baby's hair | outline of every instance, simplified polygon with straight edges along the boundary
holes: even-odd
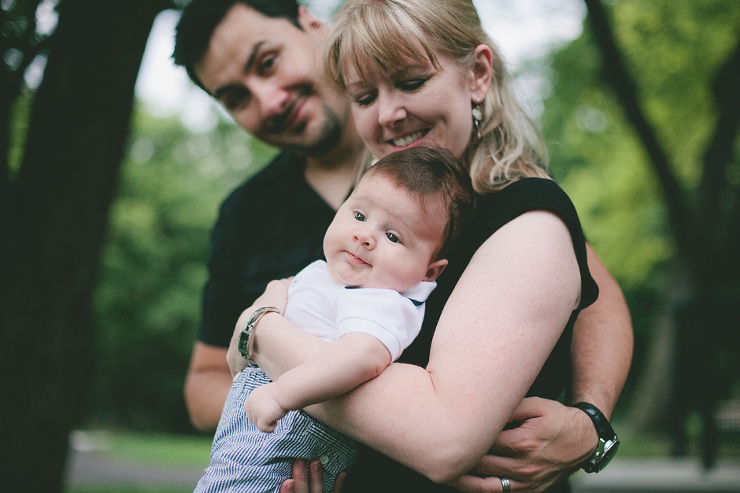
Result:
[[[366,175],[381,174],[394,180],[397,186],[401,187],[416,195],[422,209],[428,214],[437,212],[427,208],[428,200],[441,198],[447,213],[447,220],[444,239],[436,258],[444,258],[453,242],[461,235],[465,221],[471,216],[474,204],[474,194],[470,177],[463,165],[446,150],[434,147],[420,146],[395,152],[381,159],[367,171]]]

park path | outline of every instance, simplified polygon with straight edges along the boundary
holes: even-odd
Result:
[[[82,486],[89,489],[98,485],[123,484],[137,487],[138,489],[156,491],[164,487],[180,487],[193,489],[202,475],[205,464],[201,467],[153,464],[115,459],[99,451],[78,451],[71,448],[67,467],[66,482],[67,486]]]
[[[617,458],[605,470],[597,474],[578,473],[573,479],[573,493],[740,493],[740,459],[723,459],[714,469],[707,473],[702,470],[697,459],[661,459]],[[166,486],[194,488],[203,471],[202,467],[165,466],[114,460],[100,452],[92,451],[86,452],[71,450],[67,475],[67,484],[89,488],[97,485],[114,484],[128,484],[144,490],[156,491]]]

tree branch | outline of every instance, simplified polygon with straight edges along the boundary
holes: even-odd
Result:
[[[716,234],[716,225],[721,224],[719,217],[721,213],[719,203],[722,190],[728,186],[727,177],[727,168],[731,162],[740,124],[740,79],[740,38],[734,51],[715,78],[713,86],[713,93],[718,115],[712,137],[705,150],[703,158],[704,171],[699,191],[699,217],[706,219],[702,223],[703,237],[708,239],[714,237],[718,239],[727,237],[723,234]],[[740,216],[740,200],[736,200],[729,215],[731,221]],[[738,197],[739,190],[736,186],[729,189],[734,192],[733,196]],[[722,249],[722,244],[716,246]]]
[[[616,42],[604,8],[600,0],[584,0],[588,11],[587,18],[598,46],[602,54],[603,75],[607,83],[611,85],[628,119],[634,127],[649,157],[660,183],[667,206],[670,224],[677,240],[677,247],[682,254],[689,258],[693,257],[691,247],[696,229],[678,182],[670,167],[667,154],[663,149],[638,100],[636,86],[630,75]]]

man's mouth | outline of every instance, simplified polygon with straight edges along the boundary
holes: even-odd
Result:
[[[269,133],[276,134],[280,134],[290,130],[298,121],[302,109],[306,103],[311,92],[309,88],[305,88],[297,93],[296,97],[291,102],[287,109],[279,115],[273,118],[268,127]]]
[[[427,131],[419,131],[400,138],[391,140],[392,144],[397,147],[405,147],[409,145],[413,142],[422,137]]]

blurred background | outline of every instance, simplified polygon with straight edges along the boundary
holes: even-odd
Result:
[[[207,462],[211,437],[197,434],[189,424],[182,395],[184,377],[200,316],[200,294],[205,282],[210,233],[219,205],[230,191],[269,161],[276,151],[250,138],[171,61],[173,31],[186,0],[0,0],[1,113],[0,240],[0,463],[11,466],[10,484],[21,485],[31,476],[39,477],[39,489],[12,488],[8,491],[191,491]],[[736,0],[474,0],[488,31],[501,48],[533,115],[542,125],[555,178],[574,200],[588,238],[625,292],[632,313],[636,344],[631,374],[612,420],[624,443],[616,461],[681,460],[706,476],[740,461],[740,218],[740,3]],[[303,1],[327,23],[341,0]],[[719,491],[740,491],[740,476],[732,472]],[[608,492],[630,482],[623,476]]]

